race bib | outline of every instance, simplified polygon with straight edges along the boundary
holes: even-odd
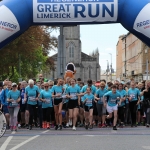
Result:
[[[18,104],[15,100],[14,102],[11,102],[12,106],[15,106],[13,107],[18,106]]]
[[[87,106],[88,105],[92,104],[92,99],[90,100],[89,98],[86,102]]]
[[[55,97],[57,98],[61,98],[62,97],[62,93],[58,92],[56,92],[56,95],[59,95],[60,93],[60,97]]]
[[[110,102],[114,104],[116,103],[116,99],[111,99]]]
[[[49,104],[51,100],[49,99],[44,99],[47,101],[45,103]]]
[[[70,93],[70,95],[72,98],[70,99],[77,99],[77,95],[76,94],[78,93]]]
[[[34,96],[30,96],[29,99],[29,101],[36,101]]]
[[[130,96],[133,100],[135,98],[135,94],[130,94]]]

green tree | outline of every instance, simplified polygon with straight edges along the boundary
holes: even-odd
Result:
[[[36,76],[39,70],[39,63],[37,62],[42,62],[41,68],[45,70],[47,65],[48,65],[52,67],[52,60],[49,60],[48,53],[52,50],[56,47],[57,47],[57,39],[56,37],[52,37],[50,33],[54,30],[58,28],[55,27],[39,26],[35,26],[31,27],[23,34],[15,40],[9,44],[1,50],[0,61],[1,59],[0,68],[0,78],[3,80],[7,78],[8,78],[14,81],[18,81],[19,75],[19,65],[21,69],[21,77],[24,79],[32,78]],[[19,56],[20,58],[21,61],[19,61]]]

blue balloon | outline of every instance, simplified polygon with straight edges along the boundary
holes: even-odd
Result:
[[[96,24],[120,23],[130,32],[136,36],[146,44],[150,47],[150,17],[149,19],[150,13],[150,0],[22,0],[20,3],[20,0],[5,0],[0,3],[0,49],[6,45],[26,31],[30,26],[35,25],[67,25]]]

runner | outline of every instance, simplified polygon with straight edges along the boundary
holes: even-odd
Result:
[[[86,94],[82,97],[82,101],[85,106],[84,107],[85,113],[84,111],[85,117],[85,129],[89,129],[87,128],[92,129],[93,127],[92,123],[93,121],[93,103],[95,99],[94,100],[94,96],[91,92],[91,88],[89,86],[86,91]]]
[[[112,113],[114,113],[113,128],[113,130],[117,130],[116,126],[117,120],[118,103],[119,103],[121,96],[116,90],[117,90],[117,89],[116,85],[113,85],[112,87],[112,91],[110,91],[105,94],[104,94],[103,98],[104,106],[105,107],[107,108],[107,112],[110,114],[105,118],[109,119],[112,118]],[[106,104],[106,98],[108,102]]]
[[[118,104],[118,112],[119,126],[122,127],[123,127],[124,123],[125,119],[124,121],[125,117],[124,119],[125,113],[125,109],[126,95],[127,95],[125,90],[123,88],[123,84],[120,83],[118,86],[119,89],[117,91],[121,96],[121,102],[119,106]]]
[[[2,91],[1,95],[2,109],[4,114],[6,118],[7,125],[7,129],[11,128],[10,127],[9,125],[10,121],[10,117],[8,109],[8,104],[7,100],[8,92],[11,90],[12,86],[12,82],[11,81],[7,81],[7,84],[5,86],[7,87]]]
[[[66,91],[66,97],[69,98],[68,109],[69,107],[69,119],[73,120],[73,126],[72,130],[76,130],[76,124],[79,111],[79,108],[80,102],[78,97],[80,92],[80,88],[79,87],[75,85],[76,81],[75,79],[70,79],[70,84],[72,85],[68,87]]]
[[[54,85],[52,89],[52,95],[54,99],[54,104],[55,118],[56,123],[55,130],[60,129],[58,130],[62,130],[62,108],[63,104],[62,99],[62,95],[64,91],[63,86],[63,81],[62,79],[58,79],[58,81],[57,85]]]
[[[100,89],[97,90],[95,96],[96,103],[98,114],[98,119],[99,123],[98,124],[99,128],[103,127],[102,128],[106,127],[105,122],[106,109],[103,104],[103,98],[104,94],[108,92],[106,88],[105,90],[105,84],[106,83],[102,82],[100,84]]]
[[[137,127],[136,122],[136,117],[137,107],[140,102],[140,93],[139,89],[135,88],[136,85],[134,81],[131,82],[131,87],[128,91],[127,96],[128,94],[129,103],[129,107],[131,114],[131,127],[135,126],[136,127]]]
[[[7,98],[8,104],[8,108],[10,116],[10,126],[12,132],[14,130],[17,131],[17,118],[18,112],[20,108],[19,104],[18,104],[20,101],[20,92],[21,91],[17,90],[17,85],[16,83],[12,83],[12,91],[11,89],[8,93],[8,100]]]
[[[35,83],[34,82],[31,78],[28,82],[29,86],[28,85],[25,89],[25,96],[24,100],[25,102],[27,101],[27,105],[29,112],[29,130],[32,130],[33,118],[34,115],[35,115],[34,113],[36,112],[36,108],[37,102],[39,99],[39,90],[37,86],[33,84]],[[35,120],[33,121],[37,122],[37,120]],[[36,117],[34,117],[34,119],[36,119]],[[28,101],[26,100],[28,99]]]
[[[46,129],[50,129],[50,117],[53,107],[52,98],[52,94],[50,89],[49,88],[49,83],[44,83],[44,85],[45,89],[41,91],[40,96],[40,100],[42,101],[42,105],[43,119],[43,123],[42,128]]]

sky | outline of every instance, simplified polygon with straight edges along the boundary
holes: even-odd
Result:
[[[120,24],[102,24],[100,25],[81,25],[80,28],[80,37],[82,44],[82,52],[88,54],[97,48],[99,49],[100,57],[99,61],[102,70],[106,70],[107,66],[107,61],[108,59],[110,65],[111,60],[111,56],[109,53],[113,54],[112,55],[112,66],[116,71],[116,46],[120,35],[126,34],[129,32]],[[59,35],[59,31],[55,32],[52,32],[52,35],[58,36]],[[56,54],[57,50],[54,52],[55,51],[51,51],[50,55]]]

